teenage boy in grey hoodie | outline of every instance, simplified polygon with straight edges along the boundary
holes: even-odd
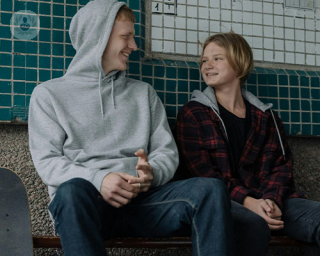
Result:
[[[234,255],[232,224],[229,199],[226,187],[222,182],[216,179],[197,178],[166,184],[173,176],[178,164],[178,155],[176,146],[168,125],[164,108],[156,93],[150,85],[125,77],[126,63],[131,52],[138,49],[134,39],[134,14],[124,3],[113,0],[96,0],[90,2],[78,12],[72,20],[69,33],[73,45],[77,52],[65,75],[37,86],[33,93],[30,104],[29,123],[30,149],[35,166],[43,181],[47,184],[51,200],[49,210],[60,238],[65,255],[106,255],[103,241],[108,238],[118,236],[164,237],[192,235],[194,255]]]

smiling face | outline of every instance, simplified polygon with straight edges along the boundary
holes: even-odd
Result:
[[[102,66],[106,75],[111,71],[115,70],[119,70],[123,71],[126,70],[128,58],[132,51],[137,51],[137,46],[135,42],[134,37],[135,31],[133,22],[125,20],[115,20],[112,31],[107,45],[102,57]]]
[[[208,86],[218,89],[223,87],[233,87],[240,86],[240,82],[234,69],[230,65],[226,55],[226,50],[215,43],[211,41],[204,50],[202,60],[201,58],[202,63],[201,70],[202,75],[205,82]]]

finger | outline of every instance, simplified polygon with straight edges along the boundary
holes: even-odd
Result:
[[[119,172],[118,174],[117,172],[118,175],[126,181],[130,180],[131,179],[136,177],[132,175],[130,175],[126,173]]]
[[[271,209],[271,211],[272,213],[275,209],[274,202],[272,200],[268,199],[265,200],[265,201]]]
[[[263,210],[267,212],[271,212],[271,209],[265,200],[264,200],[262,201],[261,201],[260,205],[263,209]]]
[[[280,230],[284,228],[284,225],[268,225],[271,231],[272,230]]]
[[[137,165],[136,168],[136,170],[140,170],[145,174],[149,172],[152,172],[152,170],[151,166],[147,165]]]
[[[147,181],[146,177],[147,175],[142,176],[144,177],[135,177],[129,180],[128,179],[128,184],[133,185],[131,184],[140,183],[145,183]]]
[[[135,152],[135,155],[139,157],[138,160],[138,165],[145,164],[148,162],[148,157],[144,150],[143,149],[139,149],[139,150]]]
[[[284,222],[283,221],[274,219],[267,216],[263,219],[265,219],[269,225],[275,225],[279,226],[284,225]]]

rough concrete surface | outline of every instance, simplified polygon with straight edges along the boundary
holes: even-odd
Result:
[[[0,166],[11,169],[17,173],[22,179],[27,189],[31,212],[32,229],[33,235],[54,235],[54,229],[48,214],[47,207],[49,200],[46,186],[41,180],[36,172],[31,159],[28,142],[28,133],[26,125],[20,125],[0,124]],[[288,141],[295,158],[295,168],[294,173],[297,190],[305,192],[309,199],[320,200],[320,158],[319,154],[320,150],[320,137],[303,138],[289,137]],[[108,251],[111,256],[143,256],[147,255],[158,256],[188,256],[193,254],[190,248],[184,249],[113,249]],[[268,256],[306,256],[311,254],[306,249],[300,248],[283,248],[273,247],[269,249]],[[47,256],[62,255],[61,250],[53,249],[35,249],[35,255]]]

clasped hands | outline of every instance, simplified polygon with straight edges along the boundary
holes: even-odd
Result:
[[[243,204],[245,207],[259,215],[264,219],[265,219],[269,226],[270,230],[279,230],[284,228],[284,223],[281,219],[282,213],[280,209],[277,204],[273,201],[269,199],[256,199],[249,196],[247,196],[244,200]]]
[[[141,192],[145,192],[149,190],[151,186],[154,177],[153,174],[153,168],[149,165],[148,161],[148,157],[143,149],[139,149],[135,154],[138,158],[138,162],[136,166],[138,177],[133,176],[122,172],[114,173],[110,173],[104,177],[102,183],[100,192],[104,199],[108,203],[116,208],[122,207],[127,204]]]

